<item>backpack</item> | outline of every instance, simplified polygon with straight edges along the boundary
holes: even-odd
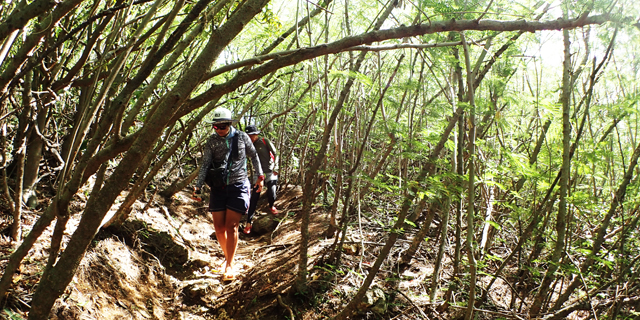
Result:
[[[269,151],[269,154],[272,161],[275,161],[275,157],[271,149],[267,143],[266,142],[265,138],[262,138],[263,142],[263,143]]]
[[[225,160],[221,162],[212,162],[211,166],[208,170],[205,179],[205,183],[211,188],[222,188],[226,185],[228,181],[229,169],[231,162],[231,158],[232,152],[234,156],[234,160],[238,158],[238,140],[239,134],[237,134],[231,138],[232,140],[227,156]]]

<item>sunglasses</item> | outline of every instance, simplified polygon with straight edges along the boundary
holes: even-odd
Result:
[[[212,127],[216,130],[223,130],[228,129],[226,128],[230,125],[228,124],[217,124]]]

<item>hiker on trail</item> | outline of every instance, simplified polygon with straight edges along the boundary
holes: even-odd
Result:
[[[232,112],[225,108],[220,107],[214,110],[212,125],[215,132],[210,137],[205,145],[202,163],[194,189],[194,194],[199,194],[205,181],[211,188],[209,210],[212,214],[216,237],[224,254],[226,263],[223,276],[223,281],[232,281],[236,275],[233,264],[238,242],[239,222],[242,216],[247,213],[250,198],[246,159],[251,158],[252,164],[257,177],[254,188],[258,191],[262,189],[264,177],[256,151],[247,134],[230,126],[238,120],[232,119]]]
[[[277,152],[270,140],[258,135],[262,132],[254,125],[248,125],[245,131],[253,143],[259,158],[265,178],[266,190],[270,210],[273,215],[279,213],[275,205],[278,174],[277,169],[278,157]],[[247,221],[243,230],[245,234],[251,233],[252,221],[259,198],[262,191],[254,187],[251,193],[251,198],[247,217]],[[257,181],[259,173],[254,172],[252,181]]]

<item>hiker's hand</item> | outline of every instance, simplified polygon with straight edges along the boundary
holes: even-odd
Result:
[[[260,193],[262,190],[264,183],[263,184],[264,178],[264,176],[262,175],[260,176],[259,176],[255,185],[256,191],[258,193]]]
[[[202,201],[202,198],[198,196],[201,194],[201,188],[195,187],[194,188],[192,199],[196,200],[197,201]]]

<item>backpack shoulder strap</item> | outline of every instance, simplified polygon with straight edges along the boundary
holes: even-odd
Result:
[[[233,155],[234,159],[238,159],[239,150],[238,145],[239,134],[236,134],[232,139],[231,152],[233,152]]]
[[[271,148],[267,143],[264,137],[262,139],[263,143],[269,152],[269,153],[271,160],[275,160],[275,157],[273,152]]]

